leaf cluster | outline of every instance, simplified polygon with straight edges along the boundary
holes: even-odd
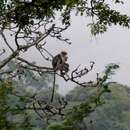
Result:
[[[125,27],[129,27],[130,20],[129,16],[128,16],[117,11],[112,9],[111,8],[109,4],[103,0],[92,0],[88,1],[84,0],[61,0],[63,1],[55,0],[24,0],[26,1],[18,0],[7,1],[9,0],[6,1],[1,1],[0,16],[0,23],[1,27],[12,26],[11,23],[16,24],[17,27],[24,28],[27,26],[31,26],[35,25],[35,20],[53,22],[57,16],[58,11],[62,19],[61,20],[62,24],[69,25],[71,24],[71,11],[72,13],[75,9],[76,10],[76,14],[85,15],[91,17],[94,21],[90,24],[91,29],[91,33],[94,35],[101,33],[104,33],[107,29],[108,26],[120,24],[118,25]],[[112,4],[116,4],[119,3],[123,4],[123,2],[118,0],[117,0]]]

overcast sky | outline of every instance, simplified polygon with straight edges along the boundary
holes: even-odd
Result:
[[[89,20],[84,17],[79,17],[72,16],[72,27],[67,30],[64,35],[72,41],[72,45],[67,45],[64,43],[60,42],[56,40],[49,39],[46,48],[48,48],[52,54],[56,54],[62,50],[64,50],[68,51],[69,55],[69,59],[68,61],[70,65],[71,70],[79,65],[81,65],[81,67],[88,66],[90,61],[95,61],[95,66],[93,72],[88,77],[88,79],[94,79],[96,75],[97,72],[102,72],[107,64],[112,63],[117,63],[120,65],[120,69],[117,71],[115,76],[113,76],[112,80],[130,86],[130,34],[130,29],[127,29],[117,26],[110,27],[107,32],[102,35],[98,35],[97,37],[92,37],[92,36],[88,27],[87,28],[88,21]],[[70,82],[66,84],[62,79],[57,79],[57,81],[60,85],[60,89],[58,90],[62,93],[66,93],[73,88]],[[41,57],[36,53],[32,50],[26,57],[29,60],[35,61],[35,60],[41,64],[45,64],[41,61]],[[123,13],[127,13],[130,17],[130,7],[129,9],[130,2],[129,0],[125,0],[125,5],[117,7]],[[31,56],[35,53],[35,54],[36,55]],[[117,8],[116,6],[113,8]]]
[[[89,61],[95,61],[95,67],[93,73],[89,75],[90,80],[91,78],[95,78],[97,72],[101,72],[103,71],[105,66],[110,63],[116,63],[120,65],[120,68],[112,78],[113,81],[116,81],[122,84],[124,84],[130,86],[130,29],[127,29],[117,26],[110,27],[107,32],[102,35],[100,35],[96,37],[92,37],[88,28],[84,28],[87,24],[87,22],[86,18],[82,17],[75,17],[73,16],[72,24],[72,28],[66,32],[66,36],[67,36],[71,39],[73,44],[69,47],[67,49],[66,45],[64,48],[68,50],[70,57],[69,55],[69,60],[71,67],[75,67],[79,65],[80,63],[83,67],[85,65],[89,65]],[[128,0],[125,1],[125,5],[121,6],[118,9],[123,13],[127,13],[130,17],[130,7],[129,9],[130,1]],[[68,88],[67,90],[66,87],[61,87],[60,90],[62,92],[69,90],[69,85],[68,85],[67,89]],[[52,49],[55,48],[54,46]]]

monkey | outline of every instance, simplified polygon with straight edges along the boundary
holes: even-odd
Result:
[[[61,76],[62,76],[66,75],[69,71],[69,64],[68,63],[64,63],[64,65],[62,67]]]
[[[52,103],[53,101],[55,88],[56,72],[59,71],[60,71],[60,75],[63,76],[67,73],[68,73],[69,69],[69,65],[67,62],[66,64],[68,57],[67,55],[69,54],[65,51],[62,51],[62,52],[53,57],[52,61],[52,65],[54,72],[53,88],[52,92],[51,101]]]
[[[64,66],[67,61],[68,58],[67,53],[68,52],[62,51],[61,53],[56,55],[53,59],[52,62],[52,66],[55,72],[59,70],[61,75],[62,75],[63,72],[62,71],[67,67]]]

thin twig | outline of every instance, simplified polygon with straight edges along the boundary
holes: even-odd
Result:
[[[1,33],[1,35],[4,40],[6,44],[13,53],[14,51],[12,47],[11,47],[6,38],[3,32],[3,30],[0,31]]]

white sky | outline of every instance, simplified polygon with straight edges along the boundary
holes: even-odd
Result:
[[[85,25],[87,25],[87,21],[86,18],[80,17],[73,17],[72,29],[71,29],[65,34],[71,38],[72,40],[72,45],[68,50],[70,57],[70,65],[73,67],[77,67],[80,63],[83,67],[85,65],[89,65],[89,61],[95,61],[96,63],[93,73],[88,76],[91,79],[95,78],[97,72],[101,72],[103,71],[105,66],[110,63],[118,63],[120,66],[120,68],[113,77],[112,80],[120,83],[123,84],[130,86],[130,29],[127,29],[117,26],[109,28],[107,32],[102,35],[98,36],[95,38],[91,36],[90,32],[87,27],[85,29]],[[128,0],[125,1],[125,5],[122,6],[118,9],[123,13],[127,13],[130,17],[130,7],[129,9],[130,1]],[[69,89],[69,85],[67,85],[67,90],[65,86],[60,88],[60,92],[65,92]]]

